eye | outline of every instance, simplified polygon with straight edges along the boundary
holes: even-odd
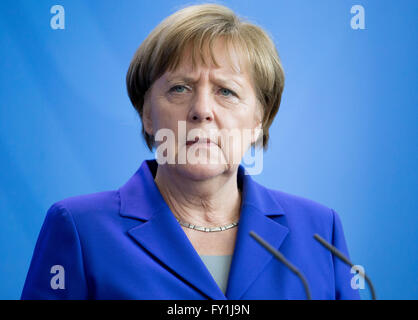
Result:
[[[171,92],[178,93],[183,93],[185,89],[185,86],[181,85],[176,85],[172,87],[172,89],[171,87],[169,91]]]
[[[221,94],[226,97],[233,95],[235,95],[235,93],[233,91],[226,88],[221,88]]]

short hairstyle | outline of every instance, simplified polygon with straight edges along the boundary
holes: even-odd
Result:
[[[263,131],[263,148],[267,149],[269,137],[269,129],[279,109],[285,78],[282,64],[275,46],[270,36],[262,28],[239,17],[230,9],[222,5],[216,4],[200,4],[188,6],[172,14],[162,21],[147,37],[138,48],[130,64],[126,78],[127,89],[130,100],[142,120],[145,95],[154,82],[167,71],[175,70],[181,61],[185,48],[191,45],[193,49],[192,62],[194,67],[196,53],[204,63],[203,45],[209,45],[212,62],[218,67],[212,51],[212,44],[214,40],[221,38],[225,40],[228,45],[232,44],[244,54],[256,93],[257,98],[263,109],[262,127]],[[142,122],[142,133],[151,152],[154,146],[154,137],[147,133]]]

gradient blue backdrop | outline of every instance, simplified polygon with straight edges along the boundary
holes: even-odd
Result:
[[[287,77],[281,108],[271,130],[271,145],[265,154],[263,173],[254,178],[266,186],[310,198],[333,208],[340,214],[353,261],[364,266],[375,284],[379,299],[418,299],[417,159],[418,1],[311,0],[253,1],[219,1],[267,29],[272,35],[280,53]],[[19,299],[36,239],[47,210],[52,203],[70,196],[118,188],[133,174],[143,160],[153,157],[142,141],[139,122],[126,94],[125,75],[135,50],[151,30],[164,18],[190,1],[103,1],[65,0],[21,1],[0,1],[0,299]],[[359,3],[365,7],[366,30],[352,30],[350,7]],[[52,30],[50,7],[59,3],[65,7],[65,30]],[[369,298],[368,290],[362,290],[362,297]]]

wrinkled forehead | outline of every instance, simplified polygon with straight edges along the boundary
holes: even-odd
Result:
[[[249,76],[249,64],[247,59],[243,52],[245,52],[239,44],[221,39],[216,39],[211,43],[208,41],[201,45],[189,42],[180,53],[177,65],[172,64],[167,68],[167,73],[174,73],[179,70],[190,73],[196,72],[201,67],[219,69],[224,73],[236,76],[247,77]]]

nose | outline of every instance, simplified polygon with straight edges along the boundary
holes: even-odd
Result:
[[[188,121],[195,123],[212,122],[214,118],[213,113],[213,108],[214,102],[211,98],[209,92],[197,92],[193,100],[188,116]]]

